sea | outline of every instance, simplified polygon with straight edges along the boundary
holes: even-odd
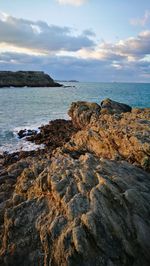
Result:
[[[31,150],[40,148],[37,146],[22,139],[20,140],[17,135],[17,132],[22,129],[35,129],[39,130],[39,126],[49,123],[49,121],[56,119],[69,119],[67,112],[72,102],[77,101],[89,101],[99,103],[105,98],[109,98],[116,101],[125,103],[133,107],[144,108],[150,107],[150,83],[117,83],[79,82],[62,82],[65,87],[45,88],[44,87],[38,88],[22,87],[24,88],[0,88],[0,155],[4,152],[12,153],[21,150]]]

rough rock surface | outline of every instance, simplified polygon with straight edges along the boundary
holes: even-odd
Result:
[[[75,126],[80,128],[84,127],[88,124],[89,124],[91,117],[94,116],[98,117],[100,113],[101,109],[101,107],[96,103],[87,102],[81,101],[77,101],[79,102],[74,102],[72,103],[70,108],[68,112],[69,116],[71,117],[72,121]]]
[[[19,71],[15,72],[9,71],[0,71],[0,87],[12,87],[10,86],[17,87],[25,87],[23,86],[32,87],[58,87],[63,86],[58,83],[54,82],[54,80],[47,74],[41,71]]]
[[[142,167],[145,169],[150,171],[150,109],[133,109],[132,112],[118,113],[118,112],[112,115],[103,113],[101,109],[98,117],[97,113],[86,120],[85,121],[86,116],[82,112],[78,112],[76,105],[74,108],[71,105],[71,113],[69,109],[69,114],[77,113],[77,117],[72,115],[72,120],[74,124],[80,125],[81,129],[77,134],[72,137],[71,141],[66,144],[65,147],[68,151],[75,153],[75,151],[82,153],[86,151],[93,153],[97,156],[109,159],[122,160],[126,160],[133,164],[133,163]],[[82,124],[83,118],[83,114],[84,116],[85,125]],[[81,105],[80,103],[79,110],[82,110]]]
[[[91,116],[86,119],[85,110],[78,112],[75,105],[77,117],[73,116],[74,121],[80,128],[85,120],[85,127],[72,136],[72,139],[62,146],[55,149],[49,154],[48,149],[43,153],[34,156],[30,154],[25,158],[21,158],[14,162],[4,163],[4,158],[0,158],[0,203],[0,265],[30,266],[34,265],[71,266],[146,266],[150,265],[150,203],[150,175],[149,171],[150,139],[150,109],[133,109],[131,113],[113,114],[101,114],[96,107]],[[145,155],[145,163],[141,164],[141,157]],[[133,157],[128,159],[128,154]],[[80,116],[85,118],[80,120]]]
[[[50,123],[39,128],[40,130],[40,132],[36,134],[33,130],[33,132],[32,136],[27,137],[27,140],[34,142],[38,145],[41,144],[45,144],[45,146],[51,148],[52,150],[55,148],[62,146],[62,145],[70,140],[73,134],[77,133],[78,129],[77,127],[73,126],[73,125],[72,121],[68,120],[61,119],[57,119],[53,121],[48,122]]]
[[[119,103],[108,98],[106,99],[104,99],[101,103],[102,113],[107,113],[111,114],[118,113],[118,114],[120,113],[127,112],[131,112],[132,108],[128,105],[127,104]]]

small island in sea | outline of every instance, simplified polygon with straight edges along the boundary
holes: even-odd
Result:
[[[150,108],[140,109],[132,108],[128,105],[105,99],[99,104],[91,102],[80,101],[72,103],[68,113],[71,120],[57,119],[40,128],[40,132],[28,131],[27,139],[37,144],[44,144],[45,149],[27,152],[22,151],[12,154],[4,154],[0,156],[0,265],[9,266],[31,265],[82,266],[150,266],[150,235],[149,231],[150,225],[149,215],[150,211],[150,126]],[[24,137],[25,131],[20,131],[19,138]]]
[[[42,71],[19,71],[15,72],[11,71],[0,71],[0,88],[5,87],[46,87],[61,87],[62,85],[56,82],[47,74],[46,74]]]

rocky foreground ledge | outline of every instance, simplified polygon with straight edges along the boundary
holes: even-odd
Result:
[[[26,87],[24,86],[31,87],[58,87],[62,86],[61,84],[54,82],[54,80],[47,74],[41,71],[19,71],[15,72],[9,71],[0,71],[0,88],[5,87]]]
[[[106,98],[100,105],[94,103],[80,102],[72,103],[69,114],[73,120],[65,121],[58,120],[49,124],[43,129],[41,135],[34,136],[29,140],[45,142],[45,151],[1,156],[0,189],[0,265],[30,266],[34,265],[75,266],[146,266],[150,265],[150,155],[150,109],[132,109],[127,105],[119,104]],[[59,144],[50,143],[50,139]]]

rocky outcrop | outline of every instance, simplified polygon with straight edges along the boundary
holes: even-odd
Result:
[[[90,115],[86,117],[84,108],[78,111],[79,102],[69,111],[74,120],[81,129],[76,133],[61,147],[55,148],[49,153],[50,146],[46,148],[45,152],[38,153],[34,156],[30,155],[15,162],[7,164],[3,157],[0,161],[1,166],[0,179],[0,218],[0,265],[29,265],[80,266],[148,266],[150,262],[149,252],[150,248],[150,222],[149,218],[150,212],[150,176],[149,169],[150,141],[149,137],[150,109],[134,109],[129,113],[103,114],[96,105],[93,109],[92,104],[84,103],[84,106],[88,106],[87,111]],[[145,164],[141,164],[141,156],[145,156]],[[58,131],[50,131],[57,135]],[[92,112],[88,111],[92,106]]]
[[[93,119],[97,120],[100,114],[120,114],[126,112],[131,112],[132,108],[129,106],[125,104],[116,102],[117,101],[113,101],[110,99],[104,99],[100,104],[100,105],[96,103],[82,101],[74,102],[72,103],[70,108],[68,112],[69,116],[71,117],[72,121],[75,126],[80,128],[84,127],[89,124],[91,119]]]
[[[39,128],[40,132],[38,132],[34,130],[22,130],[18,132],[18,135],[20,138],[25,136],[28,141],[31,141],[38,145],[43,144],[51,150],[53,150],[59,147],[64,146],[62,145],[69,141],[74,134],[78,132],[78,128],[74,126],[73,125],[72,121],[68,120],[61,119],[57,119],[53,121],[48,122],[50,123]]]
[[[81,126],[82,130],[80,130],[64,147],[70,152],[81,152],[87,151],[94,154],[99,157],[116,160],[125,160],[129,162],[140,166],[150,171],[150,109],[141,110],[139,109],[135,109],[131,112],[124,113],[120,114],[117,113],[113,115],[107,114],[103,114],[100,112],[99,116],[93,114],[91,118],[85,121],[86,128],[82,122],[83,120],[84,111],[80,113],[75,108],[75,112],[78,114],[76,119],[72,115],[73,123]],[[75,113],[74,112],[71,106],[71,113]]]
[[[128,105],[127,104],[119,103],[108,98],[106,99],[104,99],[101,103],[102,113],[114,114],[117,113],[117,114],[125,112],[131,112],[132,108]]]
[[[101,108],[97,103],[93,103],[82,101],[77,101],[79,102],[74,102],[72,103],[70,108],[68,112],[68,114],[71,118],[74,125],[79,128],[86,127],[84,126],[88,125],[92,116],[97,117],[100,115]]]
[[[0,71],[0,87],[26,87],[24,86],[31,87],[58,87],[62,86],[61,84],[54,82],[54,80],[47,74],[41,71],[20,71],[16,72],[8,71]]]

